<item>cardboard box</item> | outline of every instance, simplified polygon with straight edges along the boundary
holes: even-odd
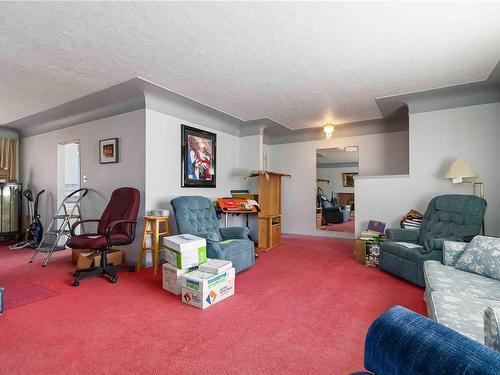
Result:
[[[78,259],[77,264],[77,269],[96,267],[100,265],[100,261],[101,257],[97,252],[93,252],[85,253],[81,252]],[[123,259],[123,254],[122,250],[112,249],[108,252],[106,257],[108,264],[118,265],[122,263]]]
[[[87,249],[71,249],[72,257],[72,262],[76,264],[78,261],[81,252],[82,253],[89,253],[93,252],[93,250]]]
[[[206,262],[206,240],[196,236],[188,234],[172,236],[163,238],[163,243],[166,247],[165,252],[165,261],[170,264],[177,267],[179,269],[187,269],[198,265],[202,263]]]
[[[363,240],[357,239],[355,242],[355,252],[356,260],[361,263],[365,264],[365,241]]]
[[[232,268],[232,263],[231,261],[216,259],[209,259],[208,257],[206,262],[199,265],[198,269],[203,272],[214,274],[219,274]]]
[[[187,273],[182,276],[182,298],[183,302],[201,309],[204,309],[233,295],[235,291],[235,269],[232,268],[219,274],[210,274],[199,270]]]
[[[163,289],[164,289],[174,294],[179,295],[181,294],[181,279],[183,274],[196,270],[196,267],[184,270],[176,268],[176,267],[168,263],[163,263]]]

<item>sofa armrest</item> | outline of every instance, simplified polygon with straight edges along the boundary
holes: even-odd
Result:
[[[483,317],[484,319],[484,337],[485,345],[491,349],[500,352],[500,308],[490,306],[485,309]]]
[[[420,230],[412,229],[407,229],[391,228],[386,230],[386,235],[387,233],[388,240],[395,241],[401,241],[406,242],[417,243],[418,239],[420,235]]]
[[[365,343],[364,363],[367,370],[377,374],[400,374],[411,375],[424,374],[428,375],[447,374],[500,374],[500,354],[473,340],[449,328],[401,306],[395,306],[378,317],[370,326]]]
[[[249,229],[245,227],[229,227],[225,228],[220,228],[220,232],[222,237],[222,240],[235,239],[248,239],[249,231]]]

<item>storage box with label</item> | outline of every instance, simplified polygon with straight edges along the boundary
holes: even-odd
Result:
[[[196,266],[206,261],[206,240],[203,238],[188,234],[181,235],[171,236],[163,238],[163,242],[166,247],[165,252],[165,261],[170,264],[177,267],[179,269],[187,269]]]
[[[199,270],[184,274],[182,277],[182,298],[183,302],[199,308],[204,309],[212,305],[221,301],[234,294],[235,290],[234,282],[235,282],[235,268],[230,268],[230,269],[219,274],[212,274],[200,271]]]
[[[195,267],[183,270],[176,267],[168,263],[163,263],[163,289],[168,291],[177,295],[181,295],[181,279],[184,274],[188,272],[194,271],[198,267]]]
[[[213,274],[219,274],[232,268],[232,262],[230,261],[218,259],[211,259],[207,258],[207,262],[200,264],[198,269],[203,272],[205,272]]]

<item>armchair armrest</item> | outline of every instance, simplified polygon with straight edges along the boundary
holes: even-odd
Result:
[[[395,241],[399,241],[415,243],[417,242],[420,235],[420,230],[410,229],[391,228],[386,230],[386,235],[387,233],[388,240]]]
[[[75,229],[82,224],[89,222],[100,222],[100,220],[98,219],[88,219],[86,220],[81,220],[74,223],[71,227],[71,236],[74,236],[75,234]]]
[[[232,239],[248,239],[249,231],[250,230],[246,227],[230,227],[226,228],[220,228],[220,232],[223,240]]]
[[[369,328],[365,343],[364,363],[366,369],[376,374],[401,374],[410,375],[425,374],[429,375],[467,373],[474,374],[500,374],[500,355],[481,344],[451,329],[425,317],[400,306],[395,306],[378,317]]]
[[[113,246],[111,245],[116,244],[118,243],[113,243],[111,237],[112,232],[115,226],[122,224],[130,224],[132,225],[131,236],[130,235],[128,239],[130,242],[134,241],[135,237],[135,227],[137,223],[136,221],[132,220],[115,220],[110,223],[107,227],[105,232],[105,236],[109,246]]]

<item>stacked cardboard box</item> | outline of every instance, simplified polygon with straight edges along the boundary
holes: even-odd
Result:
[[[204,309],[234,294],[235,270],[232,266],[232,262],[224,260],[206,258],[206,240],[196,236],[187,234],[175,236],[165,237],[163,241],[166,247],[165,256],[166,262],[163,266],[163,288],[177,295],[182,294],[182,301],[193,306]]]
[[[162,241],[166,247],[165,254],[166,263],[163,264],[163,288],[177,295],[181,295],[181,278],[183,274],[197,269],[199,264],[206,261],[206,240],[196,236],[188,234],[166,237]]]
[[[206,239],[189,234],[184,234],[182,235],[171,236],[163,238],[163,242],[166,248],[165,251],[165,261],[179,269],[186,269],[197,266],[206,261]]]
[[[183,302],[199,308],[204,309],[225,299],[233,295],[235,290],[235,270],[229,261],[230,268],[224,271],[217,270],[218,273],[209,273],[198,270],[187,273],[182,276],[182,298]]]

